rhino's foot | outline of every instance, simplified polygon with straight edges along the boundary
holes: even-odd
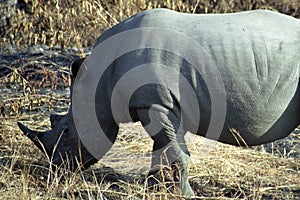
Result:
[[[178,193],[179,195],[180,189],[180,185],[179,180],[174,179],[174,173],[171,169],[167,168],[163,168],[165,169],[150,171],[148,175],[147,176],[147,188],[150,190],[158,191],[167,190],[167,192],[172,193]]]
[[[187,182],[188,183],[184,183],[182,187],[182,195],[184,198],[185,199],[193,199],[195,196],[194,192],[189,183]]]
[[[172,169],[168,168],[164,168],[159,170],[153,170],[148,173],[146,181],[147,181],[147,188],[152,191],[161,191],[166,190],[168,193],[173,194],[177,194],[181,195],[185,199],[190,199],[194,197],[194,192],[191,187],[188,181],[183,183],[180,183],[180,177],[178,169],[176,166],[172,166]]]
[[[172,163],[172,168],[174,172],[174,179],[179,181],[178,182],[180,183],[181,191],[182,196],[186,199],[190,199],[194,197],[195,197],[194,192],[191,187],[188,180],[190,164],[190,156],[184,153],[182,153],[178,158],[178,160]]]

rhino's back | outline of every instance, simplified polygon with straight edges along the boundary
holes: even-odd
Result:
[[[222,77],[226,92],[227,104],[227,111],[223,133],[220,140],[229,143],[235,143],[229,128],[236,129],[249,144],[256,144],[271,141],[286,136],[300,123],[300,109],[299,78],[300,57],[298,55],[300,51],[300,22],[292,17],[268,11],[253,11],[231,14],[219,14],[197,15],[183,14],[163,9],[157,9],[140,13],[121,23],[105,32],[99,39],[96,45],[114,35],[127,30],[145,27],[155,27],[177,31],[187,35],[200,44],[214,62]],[[199,79],[193,79],[191,73],[190,80],[194,88],[197,92],[200,104],[200,110],[209,111],[208,101],[202,99],[209,99],[209,95],[204,87],[198,87]],[[144,106],[137,104],[146,95],[142,92],[134,104],[138,107]],[[209,121],[203,120],[199,130],[205,130]],[[212,114],[205,111],[200,117],[208,119]],[[163,47],[164,41],[161,41]]]

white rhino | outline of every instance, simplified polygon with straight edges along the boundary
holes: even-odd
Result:
[[[164,9],[154,9],[137,14],[104,32],[98,40],[90,56],[83,60],[74,62],[72,66],[73,82],[71,87],[72,105],[66,116],[51,115],[51,130],[42,133],[30,130],[19,122],[19,127],[40,149],[44,148],[55,164],[60,164],[67,158],[74,170],[77,166],[76,160],[86,168],[101,158],[115,140],[118,130],[118,124],[122,122],[140,121],[154,141],[152,164],[153,169],[160,164],[160,154],[166,153],[167,159],[180,165],[180,183],[183,197],[190,197],[194,195],[188,181],[189,163],[189,153],[183,138],[187,131],[225,143],[236,145],[257,145],[274,141],[287,136],[300,124],[300,20],[275,12],[260,10],[228,14],[184,14]],[[74,102],[74,95],[86,97],[81,103],[84,107],[92,98],[98,122],[111,144],[95,138],[96,146],[108,146],[100,157],[83,141],[82,134],[93,135],[88,113],[81,116],[75,116],[74,104],[80,109],[80,102]],[[91,85],[91,77],[95,76],[94,67],[103,72],[95,91],[95,96],[86,96]],[[138,66],[144,66],[147,72],[138,76],[128,76],[130,84],[117,84],[121,79]],[[144,78],[156,80],[156,84],[150,82],[132,91],[130,87],[136,81],[140,81]],[[115,47],[105,46],[107,41],[125,33],[127,40],[120,40]],[[111,99],[114,94],[121,103],[117,109],[118,119],[114,119],[114,110]],[[122,49],[127,49],[133,42],[142,43],[142,47],[122,54]],[[106,68],[95,60],[106,60],[111,55],[115,60]],[[76,123],[88,124],[84,133],[79,133]],[[188,45],[179,36],[191,39],[197,45]],[[184,79],[192,93],[180,86]],[[192,55],[201,47],[199,59]],[[196,102],[190,100],[192,95],[194,91]],[[113,56],[109,49],[117,49]],[[83,95],[77,92],[84,88]],[[130,34],[140,30],[138,35]],[[198,62],[202,66],[193,66]],[[151,122],[157,126],[151,127]],[[161,31],[157,35],[155,31]]]

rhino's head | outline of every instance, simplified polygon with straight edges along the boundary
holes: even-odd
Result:
[[[81,142],[78,136],[77,132],[70,116],[68,115],[51,115],[50,120],[52,129],[48,131],[42,132],[31,130],[22,124],[23,123],[18,122],[18,126],[27,137],[48,157],[52,164],[59,166],[65,164],[68,168],[72,170],[76,170],[79,166],[84,168],[88,168],[89,166],[93,164],[97,161],[87,150]]]
[[[81,142],[77,133],[75,125],[73,121],[72,114],[70,111],[67,115],[51,115],[50,118],[51,126],[51,130],[42,132],[31,130],[22,124],[23,123],[18,122],[18,126],[27,137],[46,155],[53,164],[58,166],[62,164],[67,164],[70,169],[73,170],[77,169],[79,165],[86,168],[97,161],[87,150]],[[83,58],[72,63],[72,84],[80,66],[83,61]],[[72,93],[72,85],[71,86],[71,95]]]

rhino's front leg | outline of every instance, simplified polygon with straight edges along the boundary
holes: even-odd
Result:
[[[180,145],[179,142],[184,142],[183,137],[183,132],[179,130],[180,119],[170,110],[158,105],[154,105],[149,109],[138,109],[137,111],[138,117],[141,122],[148,133],[154,141],[152,156],[152,161],[151,170],[148,175],[149,176],[155,174],[165,165],[172,165],[177,166],[182,195],[187,198],[195,195],[189,184],[188,179],[190,162],[190,158],[187,152],[186,144]]]

